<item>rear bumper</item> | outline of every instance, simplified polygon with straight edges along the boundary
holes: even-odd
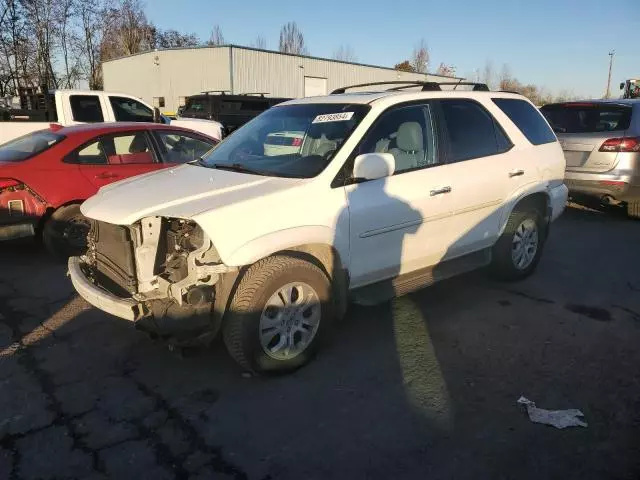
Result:
[[[592,173],[574,172],[566,171],[564,184],[565,183],[571,192],[600,197],[609,196],[617,200],[626,202],[636,200],[640,200],[640,176],[620,175],[608,173],[604,174]]]
[[[68,269],[70,278],[74,287],[80,296],[93,306],[110,314],[129,321],[136,321],[146,315],[146,310],[144,305],[132,299],[124,299],[116,296],[95,285],[90,281],[82,270],[80,257],[71,257],[68,262]]]
[[[550,221],[556,220],[565,210],[568,198],[568,189],[566,185],[562,184],[552,188],[548,191],[550,200],[549,206],[551,211],[550,214]]]
[[[19,223],[7,225],[0,225],[0,241],[12,240],[22,238],[31,237],[35,235],[35,228],[33,222],[25,222],[23,223]]]

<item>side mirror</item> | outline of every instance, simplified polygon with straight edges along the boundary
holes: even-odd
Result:
[[[153,110],[153,122],[156,123],[162,123],[162,116],[158,107],[154,107]]]
[[[625,85],[625,83],[620,83],[619,87],[622,91],[624,89]]]
[[[393,155],[389,153],[370,153],[358,155],[354,161],[353,175],[354,179],[361,181],[364,180],[373,180],[387,177],[393,175],[395,168],[395,159]]]

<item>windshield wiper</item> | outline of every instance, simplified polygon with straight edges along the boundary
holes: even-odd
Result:
[[[241,173],[245,173],[259,175],[264,175],[264,172],[259,171],[242,165],[238,163],[234,163],[232,164],[212,164],[211,167],[217,169],[233,171]]]

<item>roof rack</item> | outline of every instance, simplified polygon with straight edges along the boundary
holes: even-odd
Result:
[[[372,86],[387,85],[401,85],[399,86],[390,88],[386,91],[395,91],[422,86],[421,91],[441,91],[441,85],[454,85],[454,90],[460,85],[473,85],[473,91],[490,91],[487,85],[483,83],[473,82],[465,82],[461,81],[455,82],[442,82],[420,81],[384,81],[382,82],[374,82],[347,86],[336,89],[331,92],[332,95],[345,93],[349,89]]]
[[[225,93],[230,93],[230,91],[228,90],[209,90],[207,91],[203,91],[200,93],[207,95],[208,95],[212,93],[219,93],[223,95],[227,94]]]
[[[241,93],[240,95],[250,96],[251,95],[259,95],[262,97],[269,94],[269,92],[247,92],[245,93]]]

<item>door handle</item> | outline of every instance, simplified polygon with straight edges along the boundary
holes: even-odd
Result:
[[[450,186],[446,186],[439,189],[431,190],[430,192],[430,196],[434,196],[442,194],[450,193],[452,190]]]
[[[524,175],[524,170],[520,169],[516,170],[514,170],[509,172],[509,177],[511,178]]]
[[[103,173],[102,173],[95,175],[96,180],[97,179],[104,179],[117,178],[119,175],[115,173],[107,172]]]

